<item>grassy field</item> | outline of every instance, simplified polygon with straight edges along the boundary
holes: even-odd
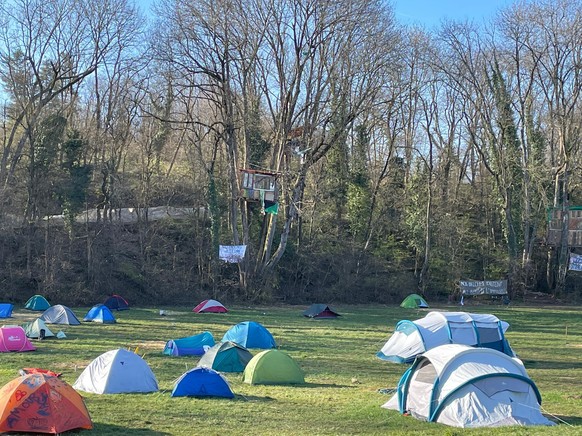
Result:
[[[465,307],[466,311],[493,313],[511,324],[507,337],[541,392],[543,412],[560,424],[552,428],[540,427],[463,430],[420,421],[379,407],[391,397],[378,391],[387,388],[394,388],[406,367],[378,360],[374,355],[389,337],[397,320],[422,318],[426,312],[387,306],[338,306],[334,307],[343,317],[333,320],[311,320],[301,316],[304,306],[266,307],[231,307],[228,314],[193,314],[190,307],[138,308],[115,313],[118,323],[112,326],[88,323],[78,326],[49,326],[54,333],[63,327],[68,339],[35,341],[36,352],[0,354],[0,385],[17,376],[20,368],[33,366],[63,372],[62,378],[72,385],[86,365],[103,352],[120,347],[136,349],[144,355],[160,384],[160,392],[152,394],[95,395],[82,393],[94,423],[94,431],[81,430],[78,434],[121,435],[393,435],[410,433],[441,435],[473,434],[582,435],[582,316],[578,307],[519,307],[481,306]],[[225,374],[236,396],[234,400],[218,399],[170,398],[174,381],[184,372],[197,365],[197,357],[170,357],[160,354],[167,340],[210,331],[218,341],[230,326],[248,319],[259,322],[271,331],[281,349],[293,357],[305,371],[307,384],[300,386],[253,386],[243,383],[241,374]],[[5,324],[22,323],[39,314],[15,308],[13,320],[3,320]],[[81,320],[89,308],[72,308]],[[159,316],[159,309],[170,311],[170,316]],[[458,310],[458,307],[440,307],[445,310]]]

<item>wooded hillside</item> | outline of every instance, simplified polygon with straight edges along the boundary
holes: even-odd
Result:
[[[582,1],[574,0],[515,2],[488,23],[446,22],[433,31],[398,24],[388,3],[381,0],[212,0],[160,0],[146,13],[127,0],[11,0],[0,2],[0,75],[3,105],[0,156],[0,289],[3,300],[23,301],[36,292],[63,302],[90,303],[114,291],[150,302],[194,301],[211,296],[228,300],[394,302],[413,291],[429,298],[458,298],[459,279],[508,280],[511,298],[542,292],[565,301],[582,298],[582,273],[568,269],[570,255],[582,252],[582,158]],[[219,245],[246,245],[246,257],[238,264],[219,260]],[[188,209],[185,216],[150,216],[151,207]],[[267,185],[249,186],[245,174],[266,176]],[[128,222],[120,219],[122,210],[134,217]]]

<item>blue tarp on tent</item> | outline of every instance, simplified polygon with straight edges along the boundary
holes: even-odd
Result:
[[[211,332],[206,331],[197,335],[167,341],[163,354],[172,356],[195,355],[203,355],[205,351],[215,345],[215,341]]]
[[[190,396],[201,397],[206,396],[215,397],[234,398],[234,395],[228,383],[224,377],[213,369],[202,367],[198,367],[190,370],[183,374],[177,381],[171,393],[171,397],[186,396]]]
[[[102,304],[99,304],[92,307],[88,312],[82,321],[90,322],[107,323],[116,323],[116,320],[112,313],[108,307]]]
[[[13,305],[9,303],[0,303],[0,318],[10,318],[12,315]]]
[[[271,333],[263,326],[259,323],[251,321],[245,321],[234,326],[229,329],[222,338],[222,342],[231,341],[236,343],[246,348],[253,348],[268,349],[276,347],[276,343]]]

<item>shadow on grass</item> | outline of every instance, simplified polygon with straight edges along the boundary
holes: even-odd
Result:
[[[303,388],[353,388],[356,386],[352,385],[344,385],[332,383],[304,383],[306,384],[301,384],[295,385],[295,386]]]
[[[557,424],[561,426],[582,426],[582,417],[555,415],[544,414],[544,416]]]
[[[172,433],[142,428],[133,428],[109,424],[94,423],[93,432],[103,435],[112,435],[153,436],[158,436],[171,435]],[[75,432],[71,434],[77,434],[80,436],[85,434],[82,430],[77,433]]]
[[[582,363],[574,362],[545,361],[541,360],[531,360],[523,360],[524,365],[528,368],[543,369],[555,369],[559,370],[574,369],[582,369]]]
[[[264,402],[268,402],[275,401],[275,399],[271,397],[264,397],[248,395],[236,394],[235,396],[235,400],[242,401]]]

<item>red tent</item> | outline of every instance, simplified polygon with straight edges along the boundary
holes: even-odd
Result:
[[[226,313],[227,311],[224,305],[217,301],[212,299],[208,299],[203,301],[194,308],[192,312],[199,313]]]
[[[19,432],[50,433],[55,434],[78,428],[92,429],[92,423],[87,409],[82,398],[70,385],[58,378],[43,374],[28,374],[12,380],[0,389],[0,432]]]

